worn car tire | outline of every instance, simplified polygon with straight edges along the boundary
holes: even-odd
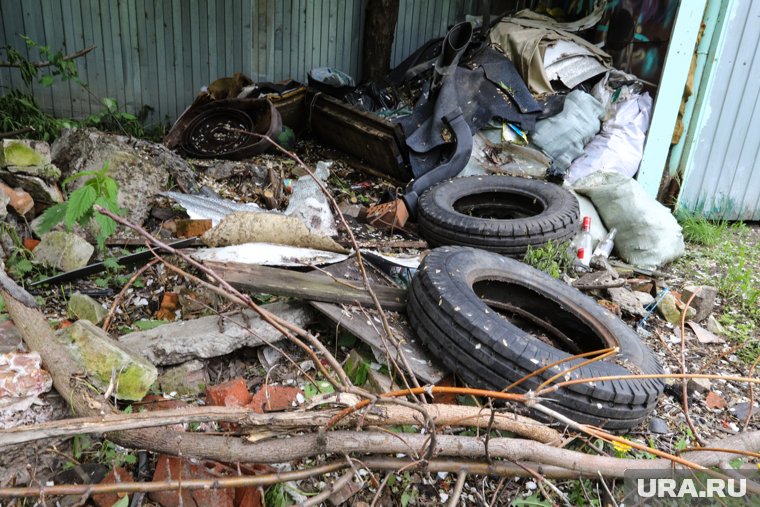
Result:
[[[540,247],[550,241],[557,242],[569,240],[578,232],[580,212],[577,199],[567,190],[557,185],[538,180],[507,176],[495,175],[456,178],[434,185],[423,194],[418,203],[418,218],[420,234],[433,246],[460,245],[474,247],[497,252],[514,257],[522,257],[529,246]]]
[[[500,390],[540,368],[579,353],[619,346],[619,352],[616,356],[580,367],[565,375],[562,379],[638,374],[657,374],[663,371],[651,350],[646,347],[632,329],[602,306],[569,285],[523,263],[491,252],[465,247],[442,247],[431,251],[417,271],[411,284],[407,307],[410,323],[423,343],[433,355],[470,385],[493,390]],[[665,385],[658,379],[611,380],[567,386],[547,395],[545,405],[579,422],[597,425],[612,430],[626,430],[640,423],[653,408]],[[519,385],[514,392],[534,390],[544,381],[582,360],[576,359],[550,368]],[[556,345],[564,339],[563,351]],[[506,317],[497,308],[511,316]]]

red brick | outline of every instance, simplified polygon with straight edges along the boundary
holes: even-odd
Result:
[[[130,483],[134,482],[133,477],[125,468],[117,467],[110,472],[99,484]],[[110,507],[127,494],[125,493],[107,493],[103,494],[96,494],[92,495],[93,502],[99,507]]]
[[[216,406],[244,406],[250,403],[252,399],[250,392],[248,390],[245,380],[241,378],[237,378],[223,383],[208,387],[206,392],[208,404]]]
[[[268,386],[266,385],[261,387],[257,393],[253,397],[251,401],[248,405],[252,410],[258,413],[281,411],[287,410],[293,406],[293,401],[295,401],[298,393],[302,393],[300,389],[295,387],[277,386]]]
[[[211,479],[219,477],[210,473],[203,464],[193,463],[186,459],[182,459],[165,455],[160,455],[156,465],[153,482],[161,482],[169,480]],[[183,507],[233,507],[234,490],[230,489],[191,490],[183,489],[181,494]],[[175,490],[173,491],[149,492],[149,498],[164,507],[180,507],[179,492]]]

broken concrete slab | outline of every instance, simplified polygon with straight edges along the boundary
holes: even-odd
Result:
[[[717,288],[705,285],[694,285],[684,287],[682,291],[682,300],[685,304],[694,295],[689,307],[695,309],[695,315],[691,318],[696,322],[700,322],[706,318],[712,313],[714,307],[717,294]]]
[[[14,323],[10,320],[6,320],[0,323],[0,354],[22,352],[26,350],[20,331],[16,327]]]
[[[130,350],[111,338],[108,334],[88,321],[80,320],[58,332],[56,336],[60,343],[64,345],[73,359],[82,366],[81,370],[87,372],[89,380],[98,388],[105,391],[111,382],[114,374],[115,395],[122,400],[141,400],[156,380],[158,374],[156,368],[141,354]]]
[[[155,365],[170,365],[182,363],[194,359],[210,358],[226,354],[243,347],[253,347],[278,341],[284,338],[281,334],[252,311],[247,310],[242,312],[235,312],[218,317],[212,316],[166,324],[153,329],[126,334],[119,338],[119,342],[128,349],[142,354]],[[314,313],[305,305],[297,303],[272,303],[261,307],[294,324],[303,327],[312,322]]]
[[[54,204],[61,203],[65,200],[63,194],[56,184],[47,182],[40,177],[19,173],[3,172],[1,175],[3,180],[12,186],[21,188],[30,194],[36,203]]]
[[[681,311],[678,306],[678,301],[674,295],[670,293],[665,294],[657,307],[659,314],[668,322],[674,325],[680,324],[681,318]],[[693,308],[690,308],[686,316],[687,319],[692,319],[695,312]]]
[[[613,302],[619,305],[622,311],[635,317],[643,318],[647,313],[638,298],[630,290],[623,288],[609,288],[607,290]]]
[[[5,219],[8,213],[7,207],[10,203],[10,196],[4,191],[0,190],[0,220]]]
[[[655,298],[650,294],[646,292],[635,290],[633,294],[639,301],[642,307],[646,307],[654,302]]]
[[[203,363],[197,360],[192,360],[175,367],[166,370],[158,376],[158,383],[161,390],[164,394],[170,394],[181,397],[190,396],[196,396],[205,391],[209,381],[208,374]]]
[[[716,335],[721,336],[725,334],[725,329],[720,323],[713,315],[709,315],[707,321],[706,326],[707,330]]]
[[[7,171],[13,173],[19,173],[42,178],[48,181],[54,182],[59,180],[61,176],[61,172],[59,168],[53,164],[45,164],[47,165],[31,166],[9,166],[4,169]]]
[[[51,163],[51,155],[50,146],[45,141],[6,139],[0,140],[0,167],[13,166],[43,166]]]
[[[96,325],[103,321],[108,313],[101,303],[87,295],[77,292],[70,295],[67,311],[69,316],[81,320],[86,320]]]
[[[94,246],[90,244],[82,238],[76,234],[59,231],[53,231],[42,236],[41,241],[34,250],[32,255],[34,263],[46,265],[62,271],[69,271],[84,267],[87,263],[94,252]]]
[[[64,176],[69,176],[79,171],[97,171],[109,164],[108,175],[119,184],[118,204],[127,210],[126,218],[133,223],[141,224],[149,215],[153,197],[158,193],[165,190],[171,176],[185,192],[197,190],[192,169],[186,161],[162,145],[128,137],[109,134],[90,129],[66,129],[52,145],[51,152],[53,161],[61,170]],[[72,182],[68,190],[74,190],[83,184],[87,177],[82,177]]]

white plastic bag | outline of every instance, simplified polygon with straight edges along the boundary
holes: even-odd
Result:
[[[635,95],[626,100],[613,105],[611,117],[603,123],[601,131],[585,146],[583,155],[573,161],[565,176],[565,181],[572,184],[591,173],[598,171],[617,172],[630,177],[634,176],[638,170],[642,156],[647,130],[649,126],[652,103],[651,97],[646,92],[641,95]]]
[[[680,226],[669,210],[647,194],[637,181],[616,172],[596,172],[578,181],[573,187],[578,193],[588,196],[592,201],[608,229],[616,227],[618,231],[615,241],[615,252],[625,261],[636,266],[655,268],[674,260],[684,254],[684,242]]]

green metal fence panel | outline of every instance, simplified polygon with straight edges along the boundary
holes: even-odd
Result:
[[[102,111],[104,98],[114,98],[125,110],[135,114],[147,111],[148,122],[171,122],[185,109],[202,87],[217,78],[243,72],[256,81],[274,81],[290,78],[305,82],[308,70],[329,65],[359,78],[366,0],[1,0],[0,5],[0,46],[11,44],[33,60],[39,59],[36,52],[29,53],[19,35],[23,33],[41,44],[70,53],[95,44],[96,49],[76,60],[81,80],[89,85],[87,90],[74,83],[58,83],[47,89],[34,84],[32,93],[43,109],[61,117],[83,117]],[[443,35],[448,27],[474,8],[476,0],[401,0],[397,30],[392,55],[392,64],[398,63],[428,39]],[[0,90],[23,89],[24,85],[16,69],[0,68]]]

